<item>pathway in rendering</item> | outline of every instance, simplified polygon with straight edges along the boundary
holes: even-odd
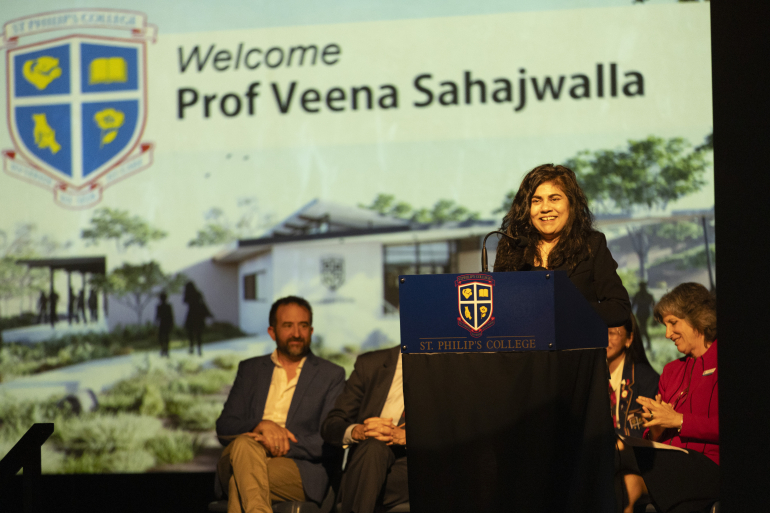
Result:
[[[20,400],[43,400],[53,396],[79,395],[89,390],[97,394],[110,388],[118,382],[134,375],[141,369],[166,366],[170,360],[192,359],[201,363],[204,367],[211,366],[214,359],[219,356],[238,354],[244,359],[269,353],[274,349],[274,342],[266,337],[245,337],[203,345],[203,357],[189,355],[187,348],[170,350],[170,359],[160,357],[159,351],[148,351],[90,361],[29,376],[24,376],[8,382],[0,383],[0,397],[6,394]]]

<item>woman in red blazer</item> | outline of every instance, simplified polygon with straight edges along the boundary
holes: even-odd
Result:
[[[637,401],[642,405],[645,431],[644,438],[658,443],[680,448],[687,452],[642,446],[631,439],[620,445],[626,465],[621,471],[628,495],[628,506],[624,511],[631,512],[636,501],[642,494],[648,493],[659,511],[679,513],[699,511],[710,506],[719,496],[719,474],[718,381],[716,327],[716,302],[714,296],[702,285],[694,283],[683,283],[662,297],[654,310],[655,319],[666,326],[666,335],[685,356],[666,365],[660,378],[658,395],[654,398],[639,397]],[[633,451],[627,451],[627,446],[633,446]]]

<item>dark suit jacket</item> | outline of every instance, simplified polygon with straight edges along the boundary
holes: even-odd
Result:
[[[290,443],[290,449],[286,457],[294,459],[301,474],[304,489],[308,499],[321,503],[328,488],[328,475],[322,461],[323,443],[320,433],[320,427],[343,388],[345,374],[343,368],[309,353],[298,380],[287,417],[286,428],[296,436],[298,443]],[[274,365],[269,355],[241,361],[234,383],[222,412],[216,423],[217,435],[221,437],[241,434],[252,430],[261,422],[270,386]],[[219,438],[222,444],[226,446],[229,441]]]
[[[598,232],[593,232],[589,237],[589,244],[590,252],[585,252],[581,261],[573,268],[560,267],[555,270],[567,271],[571,281],[610,328],[622,325],[627,321],[631,313],[631,308],[628,294],[616,270],[618,266],[607,246],[605,234]]]
[[[600,232],[594,231],[588,237],[588,248],[584,250],[582,258],[573,269],[562,265],[554,270],[567,271],[570,280],[610,328],[623,325],[630,316],[631,308],[628,294],[616,272],[618,266],[607,247],[605,235]],[[513,271],[504,263],[500,264],[496,260],[494,268],[495,272],[504,271]],[[542,270],[531,263],[525,265],[519,271]]]
[[[367,418],[380,416],[395,374],[400,348],[397,346],[393,348],[375,351],[360,355],[355,362],[354,370],[348,380],[343,391],[339,396],[333,408],[322,425],[321,434],[325,441],[336,446],[341,446],[346,429],[352,424],[362,423]]]
[[[658,384],[660,376],[650,365],[643,363],[632,363],[627,355],[622,374],[621,393],[619,405],[619,420],[621,427],[615,430],[620,434],[641,438],[645,429],[640,425],[641,420],[642,406],[635,400],[641,396],[654,399],[658,391]],[[621,396],[626,390],[626,397]]]

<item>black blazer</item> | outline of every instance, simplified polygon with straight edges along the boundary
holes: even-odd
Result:
[[[560,267],[554,270],[567,271],[571,281],[601,317],[609,327],[615,327],[623,325],[630,318],[631,310],[629,296],[616,271],[618,266],[607,246],[605,234],[595,231],[588,238],[590,252],[584,252],[583,258],[574,268]]]
[[[323,441],[320,434],[321,423],[331,409],[344,386],[344,368],[316,356],[311,351],[308,355],[299,377],[286,420],[286,428],[296,436],[298,443],[290,443],[290,450],[285,456],[294,460],[299,470],[305,492],[308,498],[320,504],[328,488],[328,476],[323,464]],[[241,434],[252,430],[261,422],[271,382],[274,365],[269,354],[240,362],[236,378],[222,412],[216,423],[217,435],[221,437]],[[230,441],[220,438],[222,444],[227,445]]]
[[[588,249],[583,252],[582,258],[574,268],[570,268],[563,265],[554,270],[567,271],[570,280],[609,327],[621,326],[627,321],[631,313],[631,307],[628,294],[616,271],[618,267],[607,246],[606,239],[603,233],[595,231],[588,236]],[[543,269],[536,267],[531,263],[525,266],[520,271],[538,270]],[[510,271],[513,269],[500,268],[496,261],[495,271]]]
[[[372,417],[379,417],[385,404],[396,370],[400,346],[392,348],[370,352],[358,356],[353,371],[348,380],[343,391],[338,397],[334,406],[321,427],[321,435],[325,441],[333,445],[341,446],[345,432],[350,425],[361,423],[366,419]]]
[[[622,373],[621,394],[619,405],[619,418],[620,428],[616,427],[616,433],[641,438],[645,429],[640,425],[644,419],[641,416],[642,406],[635,400],[641,396],[653,399],[657,393],[660,376],[651,366],[645,363],[632,363],[627,356]],[[622,397],[625,390],[626,396]]]

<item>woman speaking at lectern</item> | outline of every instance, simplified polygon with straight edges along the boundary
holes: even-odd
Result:
[[[525,247],[519,247],[507,238],[502,238],[499,242],[493,271],[525,271],[554,270],[567,271],[571,281],[602,318],[609,328],[623,325],[630,316],[631,310],[628,294],[616,272],[617,265],[608,248],[603,234],[593,229],[593,218],[585,196],[572,169],[559,165],[545,164],[535,168],[524,177],[510,209],[503,220],[501,230],[510,236],[524,238],[528,241]]]

